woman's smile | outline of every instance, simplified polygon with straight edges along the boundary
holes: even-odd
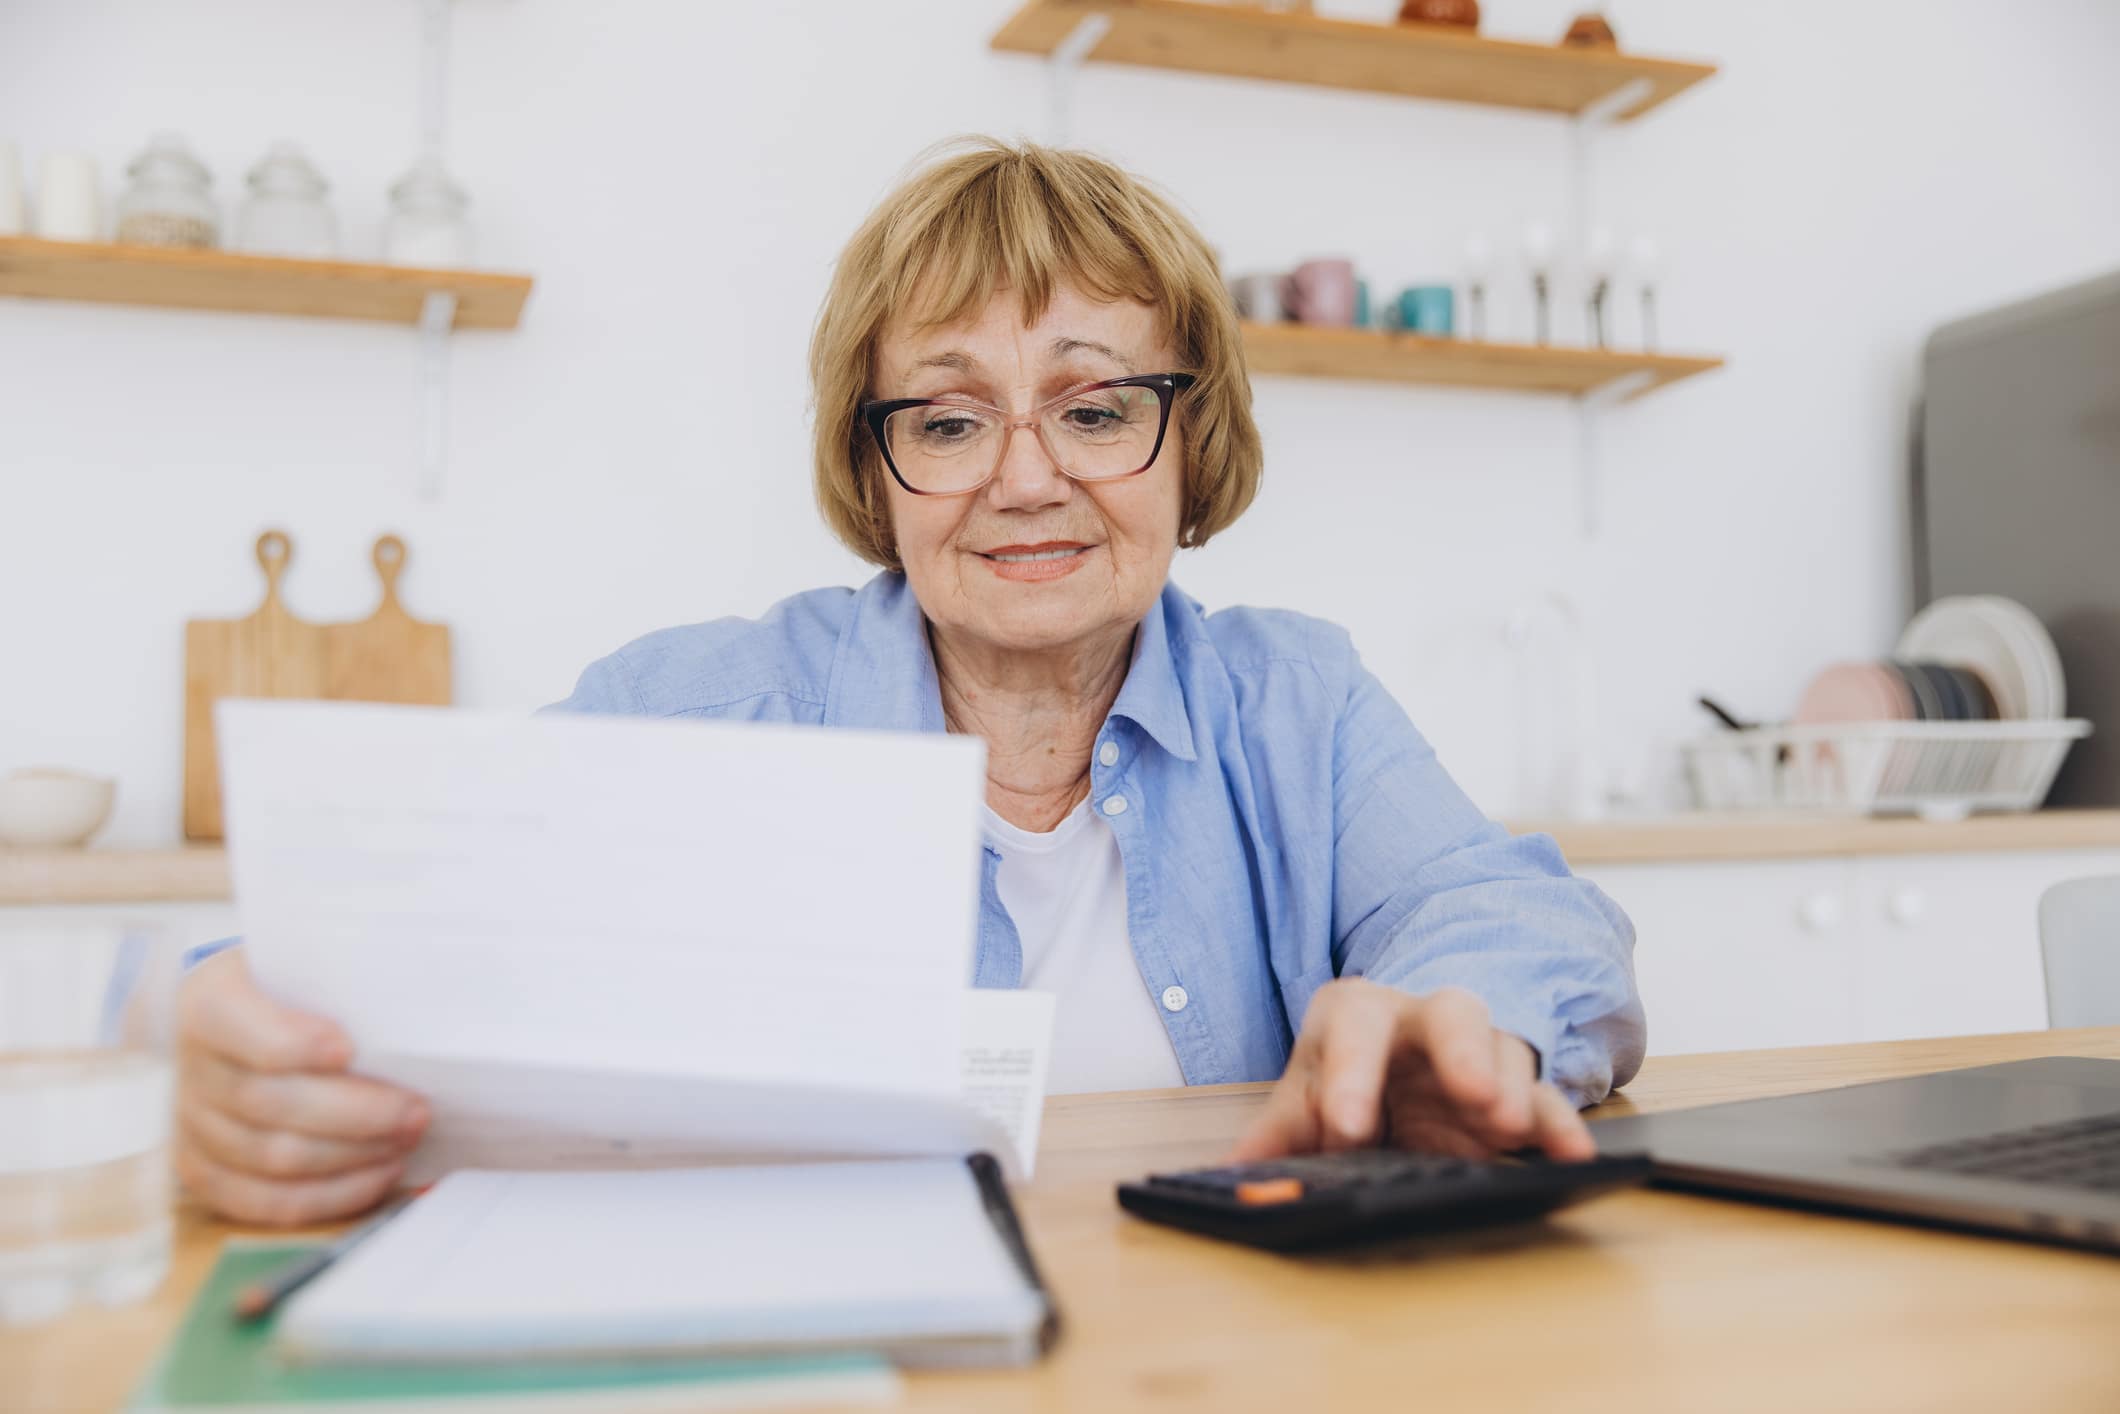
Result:
[[[1019,582],[1042,582],[1060,578],[1072,573],[1083,565],[1097,547],[1079,542],[1052,541],[1033,544],[1013,544],[975,552],[999,578]]]

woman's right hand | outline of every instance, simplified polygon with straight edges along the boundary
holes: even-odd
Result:
[[[284,1007],[266,996],[252,981],[240,946],[206,959],[181,980],[177,1002],[178,1093],[175,1158],[178,1177],[192,1194],[223,1215],[248,1223],[289,1228],[352,1216],[377,1204],[393,1190],[430,1119],[427,1104],[415,1093],[346,1072],[354,1051],[343,1030],[327,1020]]]

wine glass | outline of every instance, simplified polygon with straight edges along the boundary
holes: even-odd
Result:
[[[1612,232],[1599,226],[1590,233],[1584,256],[1584,274],[1586,281],[1587,328],[1592,346],[1601,349],[1610,347],[1606,319],[1606,303],[1619,262],[1619,253]]]
[[[1491,242],[1483,234],[1474,234],[1465,241],[1463,252],[1463,267],[1467,285],[1468,337],[1475,342],[1486,338],[1486,291],[1494,269],[1494,250]]]
[[[1663,272],[1663,252],[1656,242],[1647,236],[1636,236],[1632,242],[1629,251],[1630,273],[1639,286],[1641,306],[1641,344],[1644,350],[1654,350],[1658,343],[1656,316],[1656,285]]]
[[[1525,226],[1522,238],[1523,255],[1532,279],[1535,314],[1535,342],[1542,346],[1551,343],[1551,312],[1550,303],[1557,244],[1553,228],[1545,221],[1531,221]]]

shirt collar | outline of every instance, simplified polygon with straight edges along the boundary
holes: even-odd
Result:
[[[831,726],[935,732],[945,731],[939,688],[923,614],[903,574],[889,571],[876,575],[855,596],[852,613],[838,643],[827,686],[823,722]],[[1194,743],[1174,655],[1169,619],[1186,605],[1182,592],[1168,585],[1137,631],[1129,672],[1110,714],[1132,721],[1170,754],[1187,762],[1195,759]]]
[[[1132,721],[1171,755],[1183,761],[1193,761],[1196,755],[1190,720],[1177,670],[1170,621],[1187,603],[1177,587],[1168,584],[1138,630],[1128,674],[1110,714]]]
[[[928,640],[925,618],[903,574],[886,571],[875,576],[855,594],[852,612],[839,640],[827,685],[823,725],[936,733],[946,730],[937,677]]]

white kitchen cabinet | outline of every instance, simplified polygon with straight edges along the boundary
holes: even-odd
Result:
[[[2039,951],[2037,904],[2043,892],[2057,882],[2096,873],[2120,873],[2120,855],[2025,854],[1883,857],[1861,860],[1855,906],[1863,924],[1858,990],[1863,999],[1861,1039],[1887,1039],[2043,1029],[2046,1024],[2043,965]]]
[[[1840,859],[1790,862],[1612,866],[1585,870],[1629,915],[1637,929],[1636,972],[1648,1017],[1651,1054],[1829,1043],[1851,1039],[1858,1028],[1854,864]]]
[[[2047,853],[1887,855],[1753,862],[1593,865],[1580,870],[1610,893],[1635,921],[1637,973],[1649,1020],[1649,1052],[1659,1054],[2039,1029],[2045,1025],[2043,976],[2038,949],[2036,909],[2041,892],[2063,879],[2120,871],[2120,851],[2066,851]]]

